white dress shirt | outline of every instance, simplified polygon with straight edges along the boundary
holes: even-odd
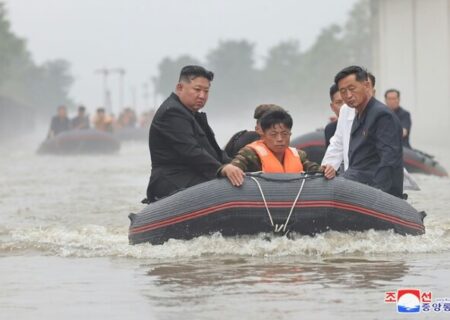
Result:
[[[344,171],[348,169],[349,165],[349,159],[348,155],[350,138],[352,126],[355,115],[355,109],[351,108],[345,104],[340,109],[336,130],[334,135],[330,140],[330,144],[327,149],[324,157],[322,161],[322,165],[330,164],[337,171],[344,161]],[[404,167],[404,179],[403,184],[405,190],[420,190],[420,188],[416,182]]]
[[[353,122],[355,115],[355,110],[344,104],[341,108],[339,114],[336,130],[334,136],[330,140],[330,144],[327,149],[324,157],[322,161],[322,165],[328,164],[332,165],[335,170],[338,170],[342,162],[344,162],[344,170],[347,170],[349,165],[349,159],[348,155],[351,130]]]

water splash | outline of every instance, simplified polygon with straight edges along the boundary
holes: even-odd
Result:
[[[143,244],[132,246],[128,244],[127,231],[123,228],[109,228],[98,225],[88,225],[71,229],[62,226],[42,227],[29,227],[10,230],[8,237],[0,242],[0,251],[9,251],[34,250],[47,254],[65,257],[127,257],[141,259],[164,259],[230,255],[241,256],[285,256],[296,255],[323,256],[353,254],[360,255],[404,253],[438,253],[450,250],[450,232],[444,229],[436,229],[421,236],[402,236],[390,231],[382,231],[350,232],[344,233],[332,231],[312,237],[296,235],[292,238],[273,236],[262,234],[258,236],[223,237],[219,234],[203,236],[190,240],[170,240],[162,245]]]

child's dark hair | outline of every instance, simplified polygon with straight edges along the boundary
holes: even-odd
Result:
[[[291,129],[293,124],[293,120],[291,116],[290,116],[288,112],[280,110],[274,110],[276,111],[271,111],[264,113],[260,120],[260,125],[262,130],[265,131],[269,129],[278,124],[282,124],[286,127],[290,129]]]

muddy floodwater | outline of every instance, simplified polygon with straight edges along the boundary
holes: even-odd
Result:
[[[331,232],[312,237],[298,236],[294,239],[256,237],[224,238],[218,234],[202,237],[189,241],[171,241],[157,247],[147,244],[129,246],[127,236],[129,221],[126,215],[144,208],[140,201],[144,196],[150,170],[148,150],[145,142],[123,143],[119,154],[96,156],[44,156],[35,154],[40,136],[0,144],[0,319],[294,319],[408,319],[412,317],[397,313],[396,303],[384,303],[385,293],[404,288],[415,288],[432,293],[433,298],[450,298],[450,179],[418,174],[413,175],[422,190],[410,192],[409,202],[418,209],[426,211],[426,234],[422,236],[402,236],[387,232],[340,233]],[[450,169],[450,149],[430,146],[426,151],[434,154],[444,166]],[[421,311],[421,318],[450,318],[450,311],[440,310]]]

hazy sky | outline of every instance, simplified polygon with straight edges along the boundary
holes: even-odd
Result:
[[[28,47],[36,61],[40,63],[49,59],[62,58],[71,62],[75,81],[71,94],[75,101],[87,105],[91,111],[102,103],[101,78],[93,72],[100,67],[112,68],[119,67],[125,68],[127,72],[126,78],[125,102],[129,104],[132,100],[132,88],[135,88],[138,104],[143,108],[143,84],[157,74],[157,65],[164,56],[176,57],[182,54],[189,54],[201,60],[220,40],[239,39],[247,39],[256,45],[257,58],[261,61],[269,48],[284,40],[297,39],[303,49],[309,47],[323,28],[333,23],[344,24],[349,11],[357,0],[239,0],[58,0],[5,0],[13,31],[28,41]],[[109,85],[113,93],[113,106],[117,104],[118,76],[110,76]]]

